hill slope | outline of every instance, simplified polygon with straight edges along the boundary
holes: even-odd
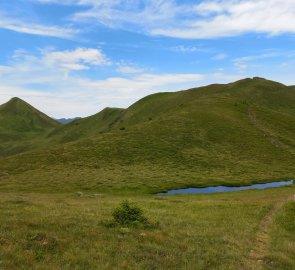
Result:
[[[60,124],[43,113],[39,111],[24,101],[18,98],[12,98],[11,100],[4,104],[0,106],[0,155],[6,155],[25,150],[30,148],[35,142],[33,142],[36,138],[40,138],[41,136],[59,126]]]
[[[119,120],[121,116],[125,109],[113,108],[106,108],[98,113],[94,115],[84,118],[77,119],[68,124],[61,126],[50,133],[47,138],[51,143],[54,142],[63,143],[72,141],[91,136],[94,136],[106,131],[110,130],[115,123]]]
[[[55,146],[49,149],[26,153],[0,160],[0,170],[2,174],[0,189],[8,190],[20,186],[22,190],[62,191],[83,190],[113,191],[118,190],[152,192],[178,187],[210,185],[225,183],[234,185],[287,178],[295,178],[295,89],[275,82],[257,78],[238,81],[225,85],[214,85],[172,93],[162,93],[149,96],[139,101],[124,111],[120,111],[108,132],[80,135],[78,141]],[[54,131],[49,138],[54,139]],[[55,131],[58,139],[59,132]]]

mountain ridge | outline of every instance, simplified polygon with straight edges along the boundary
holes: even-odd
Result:
[[[0,171],[7,173],[9,176],[2,177],[2,188],[9,188],[9,179],[21,183],[27,183],[25,188],[51,191],[50,186],[55,186],[59,191],[84,190],[106,191],[110,189],[149,192],[181,187],[226,184],[230,185],[254,183],[282,179],[293,179],[295,175],[295,89],[273,81],[254,78],[227,84],[212,85],[176,92],[158,93],[143,98],[126,109],[106,109],[92,116],[77,120],[68,125],[58,127],[47,134],[43,141],[46,147],[6,158],[0,159]],[[25,180],[29,174],[30,181]]]

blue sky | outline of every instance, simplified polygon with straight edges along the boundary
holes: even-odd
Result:
[[[227,83],[241,78],[259,76],[289,84],[295,84],[295,0],[178,0],[11,0],[0,2],[0,104],[15,96],[22,98],[52,117],[70,117],[91,115],[106,107],[127,107],[140,98],[159,91],[174,91],[214,83]]]

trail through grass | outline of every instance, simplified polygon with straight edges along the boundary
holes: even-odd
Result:
[[[253,270],[265,269],[263,263],[267,260],[266,257],[268,255],[268,251],[270,244],[270,233],[274,220],[285,204],[289,201],[293,199],[293,194],[290,196],[285,197],[287,198],[280,198],[280,200],[276,201],[273,202],[273,205],[271,205],[269,210],[263,218],[260,223],[254,244],[253,248],[250,253],[250,259],[254,262],[252,262],[254,266]]]
[[[220,270],[255,269],[257,262],[249,259],[249,255],[265,220],[273,210],[272,206],[293,194],[295,190],[292,186],[288,187],[259,191],[245,191],[234,193],[199,195],[156,196],[147,195],[135,196],[82,193],[74,194],[1,193],[0,200],[0,241],[1,265],[2,269],[126,269],[213,269]],[[147,218],[152,222],[159,222],[159,227],[150,229],[117,227],[107,228],[104,223],[112,218],[112,212],[125,198],[135,203],[142,208]],[[293,245],[284,235],[285,245]],[[284,255],[275,253],[277,257],[284,259]],[[267,250],[266,257],[273,255]],[[280,241],[280,236],[276,241]]]

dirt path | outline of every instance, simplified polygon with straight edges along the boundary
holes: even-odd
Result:
[[[270,237],[269,233],[271,228],[272,222],[274,218],[283,206],[283,205],[287,203],[288,201],[293,199],[293,195],[292,197],[290,197],[285,200],[281,200],[274,203],[269,211],[263,218],[260,223],[256,237],[255,243],[253,243],[253,248],[250,253],[249,260],[250,258],[250,267],[246,269],[256,270],[260,270],[264,269],[263,265],[263,261],[266,256],[267,256],[268,252],[269,243]]]

